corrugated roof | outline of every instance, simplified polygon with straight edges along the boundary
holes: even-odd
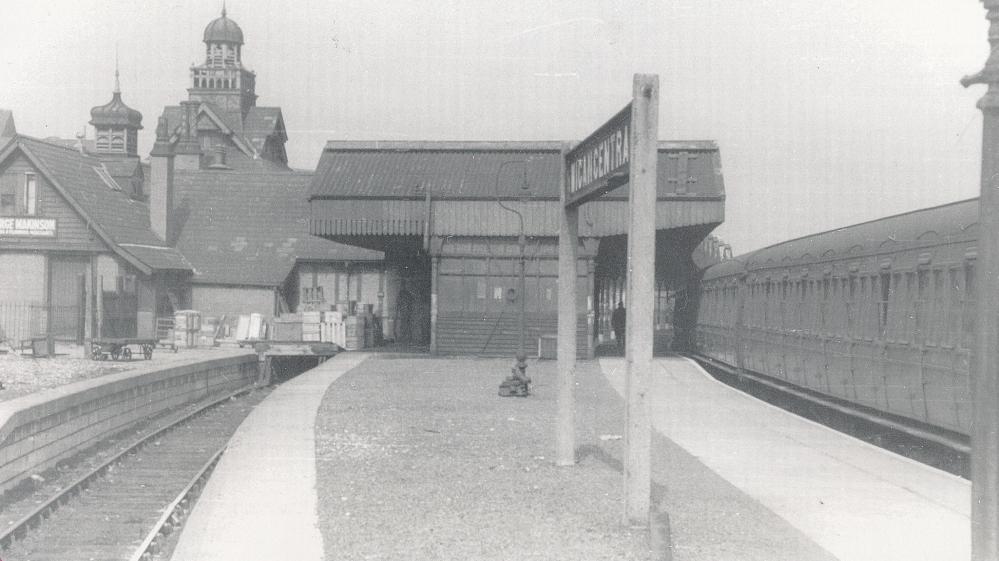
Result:
[[[100,160],[73,149],[24,136],[18,136],[18,145],[31,157],[36,159],[43,173],[48,175],[50,180],[58,184],[68,198],[79,206],[85,218],[96,225],[109,237],[112,244],[133,244],[161,248],[161,254],[152,262],[147,262],[138,255],[133,256],[152,269],[164,268],[190,270],[178,252],[169,247],[150,230],[148,204],[130,198],[128,192],[111,189],[95,169],[103,165]],[[175,254],[168,257],[161,257],[171,253]]]
[[[972,227],[977,225],[979,220],[979,206],[977,198],[909,212],[802,237],[766,247],[756,251],[736,257],[733,261],[714,266],[707,271],[704,278],[716,278],[742,271],[751,271],[766,268],[799,265],[813,261],[874,254],[883,251],[891,251],[930,242],[972,238],[977,235]]]
[[[308,229],[309,206],[305,196],[313,174],[297,172],[270,172],[204,171],[177,172],[175,176],[179,237],[176,245],[196,269],[192,282],[257,286],[277,286],[284,282],[297,260],[381,261],[384,257],[383,253],[337,243],[311,236]]]
[[[519,197],[526,178],[532,198],[554,200],[559,199],[559,180],[562,163],[560,149],[563,144],[555,142],[329,142],[321,157],[309,194],[311,198],[367,198],[420,199],[427,188],[436,199],[486,199]],[[717,145],[711,141],[660,142],[659,177],[659,194],[665,196],[680,191],[694,196],[705,195],[718,196],[724,193]],[[683,151],[695,157],[684,158],[687,174],[681,184],[677,183],[678,155]],[[606,195],[609,199],[627,197],[626,186]],[[694,153],[707,153],[704,158]]]

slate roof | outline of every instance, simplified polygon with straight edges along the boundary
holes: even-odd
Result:
[[[176,245],[196,269],[191,282],[274,287],[283,283],[297,260],[381,261],[384,257],[383,253],[337,243],[312,236],[308,232],[309,207],[306,197],[313,174],[300,172],[264,172],[212,171],[203,170],[195,172],[177,172],[175,176],[177,212],[179,235]]]
[[[282,115],[280,107],[263,107],[255,106],[250,108],[243,123],[243,134],[251,141],[258,151],[262,151],[267,138],[274,134],[285,135]]]
[[[113,177],[132,177],[136,172],[137,168],[141,167],[139,158],[117,158],[115,159],[102,159],[103,163]]]
[[[175,249],[169,247],[153,233],[150,228],[148,204],[130,198],[128,191],[114,190],[105,183],[94,169],[102,166],[101,160],[70,148],[25,136],[19,135],[16,142],[29,158],[35,160],[40,170],[83,216],[90,221],[113,250],[145,272],[155,269],[191,270],[182,255]],[[124,244],[131,244],[138,247],[130,247]]]
[[[435,199],[471,199],[518,198],[525,179],[525,166],[519,163],[504,164],[508,162],[526,162],[526,180],[533,199],[559,200],[562,142],[345,142],[329,141],[322,155],[309,193],[310,199],[321,198],[349,199],[366,198],[414,199],[423,197],[422,188],[429,188]],[[688,193],[697,196],[719,196],[724,193],[717,145],[712,141],[664,142],[659,143],[659,195],[666,196],[676,189],[669,180],[676,171],[675,156],[680,152],[707,153],[708,157],[699,159],[688,171],[694,180],[688,188]],[[627,197],[627,185],[604,195],[609,199]]]
[[[91,155],[96,155],[96,139],[71,139],[55,137],[47,137],[43,139],[43,141],[51,144],[55,144],[66,148],[70,148],[78,151],[78,149],[81,143],[85,152]]]
[[[275,162],[261,158],[252,158],[252,151],[262,152],[267,139],[274,134],[278,135],[282,140],[286,140],[281,110],[277,107],[251,107],[244,120],[239,111],[226,112],[210,102],[199,101],[231,132],[235,142],[246,147],[251,153],[245,153],[243,158],[236,155],[229,155],[226,165],[238,169],[271,170],[288,170],[287,166],[280,162]],[[164,108],[163,115],[167,121],[168,131],[172,134],[182,125],[185,117],[184,107],[178,106],[168,106]]]

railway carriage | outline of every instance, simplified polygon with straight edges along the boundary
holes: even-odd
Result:
[[[893,216],[780,243],[711,267],[702,278],[696,330],[697,353],[735,368],[761,374],[814,392],[944,430],[968,434],[971,417],[969,364],[975,326],[978,199],[974,199]]]

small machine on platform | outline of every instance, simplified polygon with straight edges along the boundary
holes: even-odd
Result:
[[[119,338],[112,339],[96,339],[91,342],[91,351],[90,355],[93,360],[107,360],[109,356],[112,360],[131,360],[134,351],[129,347],[135,346],[140,348],[144,358],[148,360],[152,358],[153,351],[157,343],[157,339]]]
[[[526,362],[522,361],[518,361],[511,369],[511,374],[500,384],[499,388],[498,395],[504,397],[527,397],[530,392],[530,387],[531,379],[526,374]]]

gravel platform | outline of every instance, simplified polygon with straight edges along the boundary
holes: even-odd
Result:
[[[81,346],[59,345],[55,357],[34,358],[30,355],[21,355],[10,352],[0,352],[0,383],[4,384],[0,392],[0,401],[5,401],[43,390],[68,384],[143,367],[154,366],[166,367],[175,363],[216,358],[220,353],[221,348],[207,348],[185,349],[175,352],[160,348],[155,349],[151,360],[141,359],[141,353],[137,353],[131,361],[95,361],[86,356],[86,348]]]
[[[532,362],[528,371],[535,383],[529,398],[501,398],[496,395],[498,384],[510,369],[511,359],[371,359],[335,382],[325,396],[317,418],[317,483],[320,526],[327,559],[505,560],[514,559],[562,560],[651,559],[647,532],[623,527],[621,459],[624,404],[603,377],[595,360],[579,364],[577,406],[579,464],[569,469],[554,466],[555,362]],[[671,513],[675,560],[828,560],[833,558],[781,519],[716,476],[694,458],[657,434],[653,443],[654,496]]]

